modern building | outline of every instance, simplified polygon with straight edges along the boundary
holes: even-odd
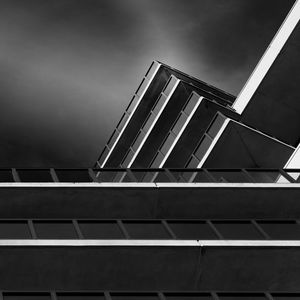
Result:
[[[159,62],[154,61],[151,65],[113,133],[103,151],[98,162],[99,167],[148,167],[153,157],[180,114],[182,116],[179,122],[184,122],[179,124],[180,129],[192,119],[194,114],[199,119],[203,114],[206,118],[200,124],[205,128],[212,117],[218,109],[225,112],[231,113],[230,107],[234,101],[234,97],[192,77]]]
[[[262,168],[284,167],[300,142],[299,135],[300,121],[299,117],[300,109],[298,98],[299,58],[299,14],[297,1],[237,98],[179,72],[158,62],[153,62],[129,106],[101,154],[97,164],[101,168],[113,168],[117,167],[130,168],[158,168],[162,167],[175,168],[190,167],[227,168],[264,167]],[[164,76],[160,75],[164,69]]]
[[[159,62],[153,62],[93,169],[0,169],[0,297],[4,300],[181,300],[300,299],[300,158],[299,144],[300,130],[298,117],[299,39],[300,1],[297,1],[244,88],[237,98]]]

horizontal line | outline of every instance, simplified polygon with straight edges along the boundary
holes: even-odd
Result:
[[[202,240],[204,241],[199,240],[198,243],[199,246],[214,247],[300,247],[300,240]]]
[[[0,188],[3,187],[50,187],[48,188],[57,187],[73,187],[71,188],[84,187],[98,188],[105,187],[151,187],[155,188],[157,184],[153,183],[126,183],[110,182],[104,183],[90,182],[76,183],[52,182],[46,182],[41,183],[37,182],[25,182],[27,183],[19,182],[15,182],[11,183],[0,183]]]
[[[201,187],[222,188],[226,187],[227,188],[291,188],[293,187],[298,188],[300,187],[300,183],[229,183],[217,182],[215,183],[156,183],[157,188],[158,187],[176,187],[180,188],[189,187],[199,188]]]
[[[226,183],[222,182],[210,183],[175,183],[177,182],[169,183],[130,183],[126,182],[122,183],[83,183],[35,183],[37,182],[29,183],[15,182],[13,183],[0,183],[0,188],[4,188],[9,187],[13,188],[24,187],[40,187],[51,188],[58,187],[65,188],[63,187],[80,188],[105,188],[109,187],[116,188],[166,188],[229,188],[300,188],[300,183]]]
[[[47,240],[43,239],[27,240],[11,240],[7,239],[5,240],[0,240],[0,246],[72,246],[78,247],[79,246],[99,246],[103,247],[110,246],[134,246],[132,247],[141,246],[149,246],[167,247],[171,246],[178,247],[244,247],[300,247],[300,240]]]
[[[63,240],[47,240],[39,239],[31,240],[28,239],[24,240],[0,240],[0,246],[199,246],[198,240],[85,240],[77,240],[73,239]]]

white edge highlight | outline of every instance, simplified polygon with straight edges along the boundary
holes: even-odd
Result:
[[[198,95],[199,97],[198,101],[197,102],[187,119],[182,127],[179,132],[174,141],[167,152],[159,166],[159,168],[162,168],[164,164],[180,138],[185,129],[189,123],[195,112],[204,98],[204,97]]]
[[[207,158],[210,154],[214,147],[218,141],[220,137],[223,133],[225,129],[230,121],[231,120],[227,118],[222,125],[213,140],[205,154],[202,158],[197,167],[197,168],[201,168],[205,162]]]
[[[230,121],[231,122],[235,123],[240,126],[241,126],[258,133],[264,136],[269,139],[277,142],[281,144],[294,150],[296,148],[279,140],[262,132],[248,126],[242,123],[241,123],[229,118],[226,118],[224,122],[220,128],[217,134],[214,138],[212,142],[207,151],[199,163],[197,167],[197,168],[201,168],[204,164],[206,160],[210,154],[216,144],[226,128]]]
[[[29,188],[33,187],[50,188],[300,188],[300,183],[237,183],[209,182],[205,182],[179,183],[175,182],[165,183],[152,183],[134,182],[130,183],[128,182],[96,183],[37,183],[35,182],[31,183],[25,182],[27,183],[0,183],[0,188]]]
[[[281,144],[294,150],[295,150],[295,147],[292,146],[274,137],[268,135],[256,129],[246,125],[243,123],[237,121],[233,119],[229,119],[230,121],[239,125],[253,131],[258,133],[263,136],[264,136],[269,139],[277,142],[280,144]]]
[[[112,152],[117,144],[119,140],[127,126],[135,112],[138,106],[142,100],[145,94],[153,80],[157,73],[161,65],[159,62],[155,61],[153,62],[158,64],[154,72],[144,90],[140,96],[139,99],[136,104],[128,118],[118,136],[113,145],[109,151],[105,159],[100,167],[103,168],[105,165]],[[144,79],[146,75],[142,78]]]
[[[173,94],[177,87],[180,81],[179,79],[176,79],[176,81],[172,89],[166,99],[163,105],[153,121],[150,127],[144,137],[139,146],[135,152],[131,160],[128,164],[127,168],[130,168],[140,151],[147,139],[155,125],[157,121],[161,115]]]
[[[142,247],[140,246],[149,247],[300,247],[300,240],[52,240],[38,239],[14,240],[4,239],[0,241],[0,246],[15,246],[19,247],[34,246],[46,246],[55,247],[59,246],[76,247],[118,247],[122,246],[131,247]]]
[[[239,114],[241,114],[251,99],[260,84],[272,65],[282,49],[298,22],[300,17],[300,1],[298,0],[294,5],[283,23],[271,42],[264,54],[251,75],[232,106]]]
[[[284,168],[291,169],[296,169],[300,168],[300,144],[299,144],[289,159],[284,167]]]

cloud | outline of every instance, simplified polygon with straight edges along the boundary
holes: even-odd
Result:
[[[162,0],[54,0],[50,1],[28,0],[0,0],[0,167],[61,167],[92,166],[130,99],[148,66],[153,59],[158,59],[230,92],[237,93],[294,1],[252,0]]]

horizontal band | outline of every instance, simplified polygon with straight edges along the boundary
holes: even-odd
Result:
[[[72,240],[54,240],[46,239],[24,240],[20,239],[16,240],[4,240],[0,240],[0,246],[50,246],[96,246],[100,247],[111,246],[129,246],[166,247],[203,247],[300,247],[300,240]]]
[[[70,187],[75,188],[90,187],[97,188],[106,187],[104,188],[111,187],[136,188],[188,188],[199,188],[203,187],[214,188],[222,188],[226,187],[231,188],[300,188],[300,183],[226,183],[222,182],[186,183],[173,183],[169,182],[163,183],[144,183],[136,182],[138,183],[130,182],[117,183],[111,182],[104,183],[88,182],[81,183],[59,182],[45,182],[10,182],[8,183],[0,183],[0,187],[11,187],[15,188],[20,187]]]

